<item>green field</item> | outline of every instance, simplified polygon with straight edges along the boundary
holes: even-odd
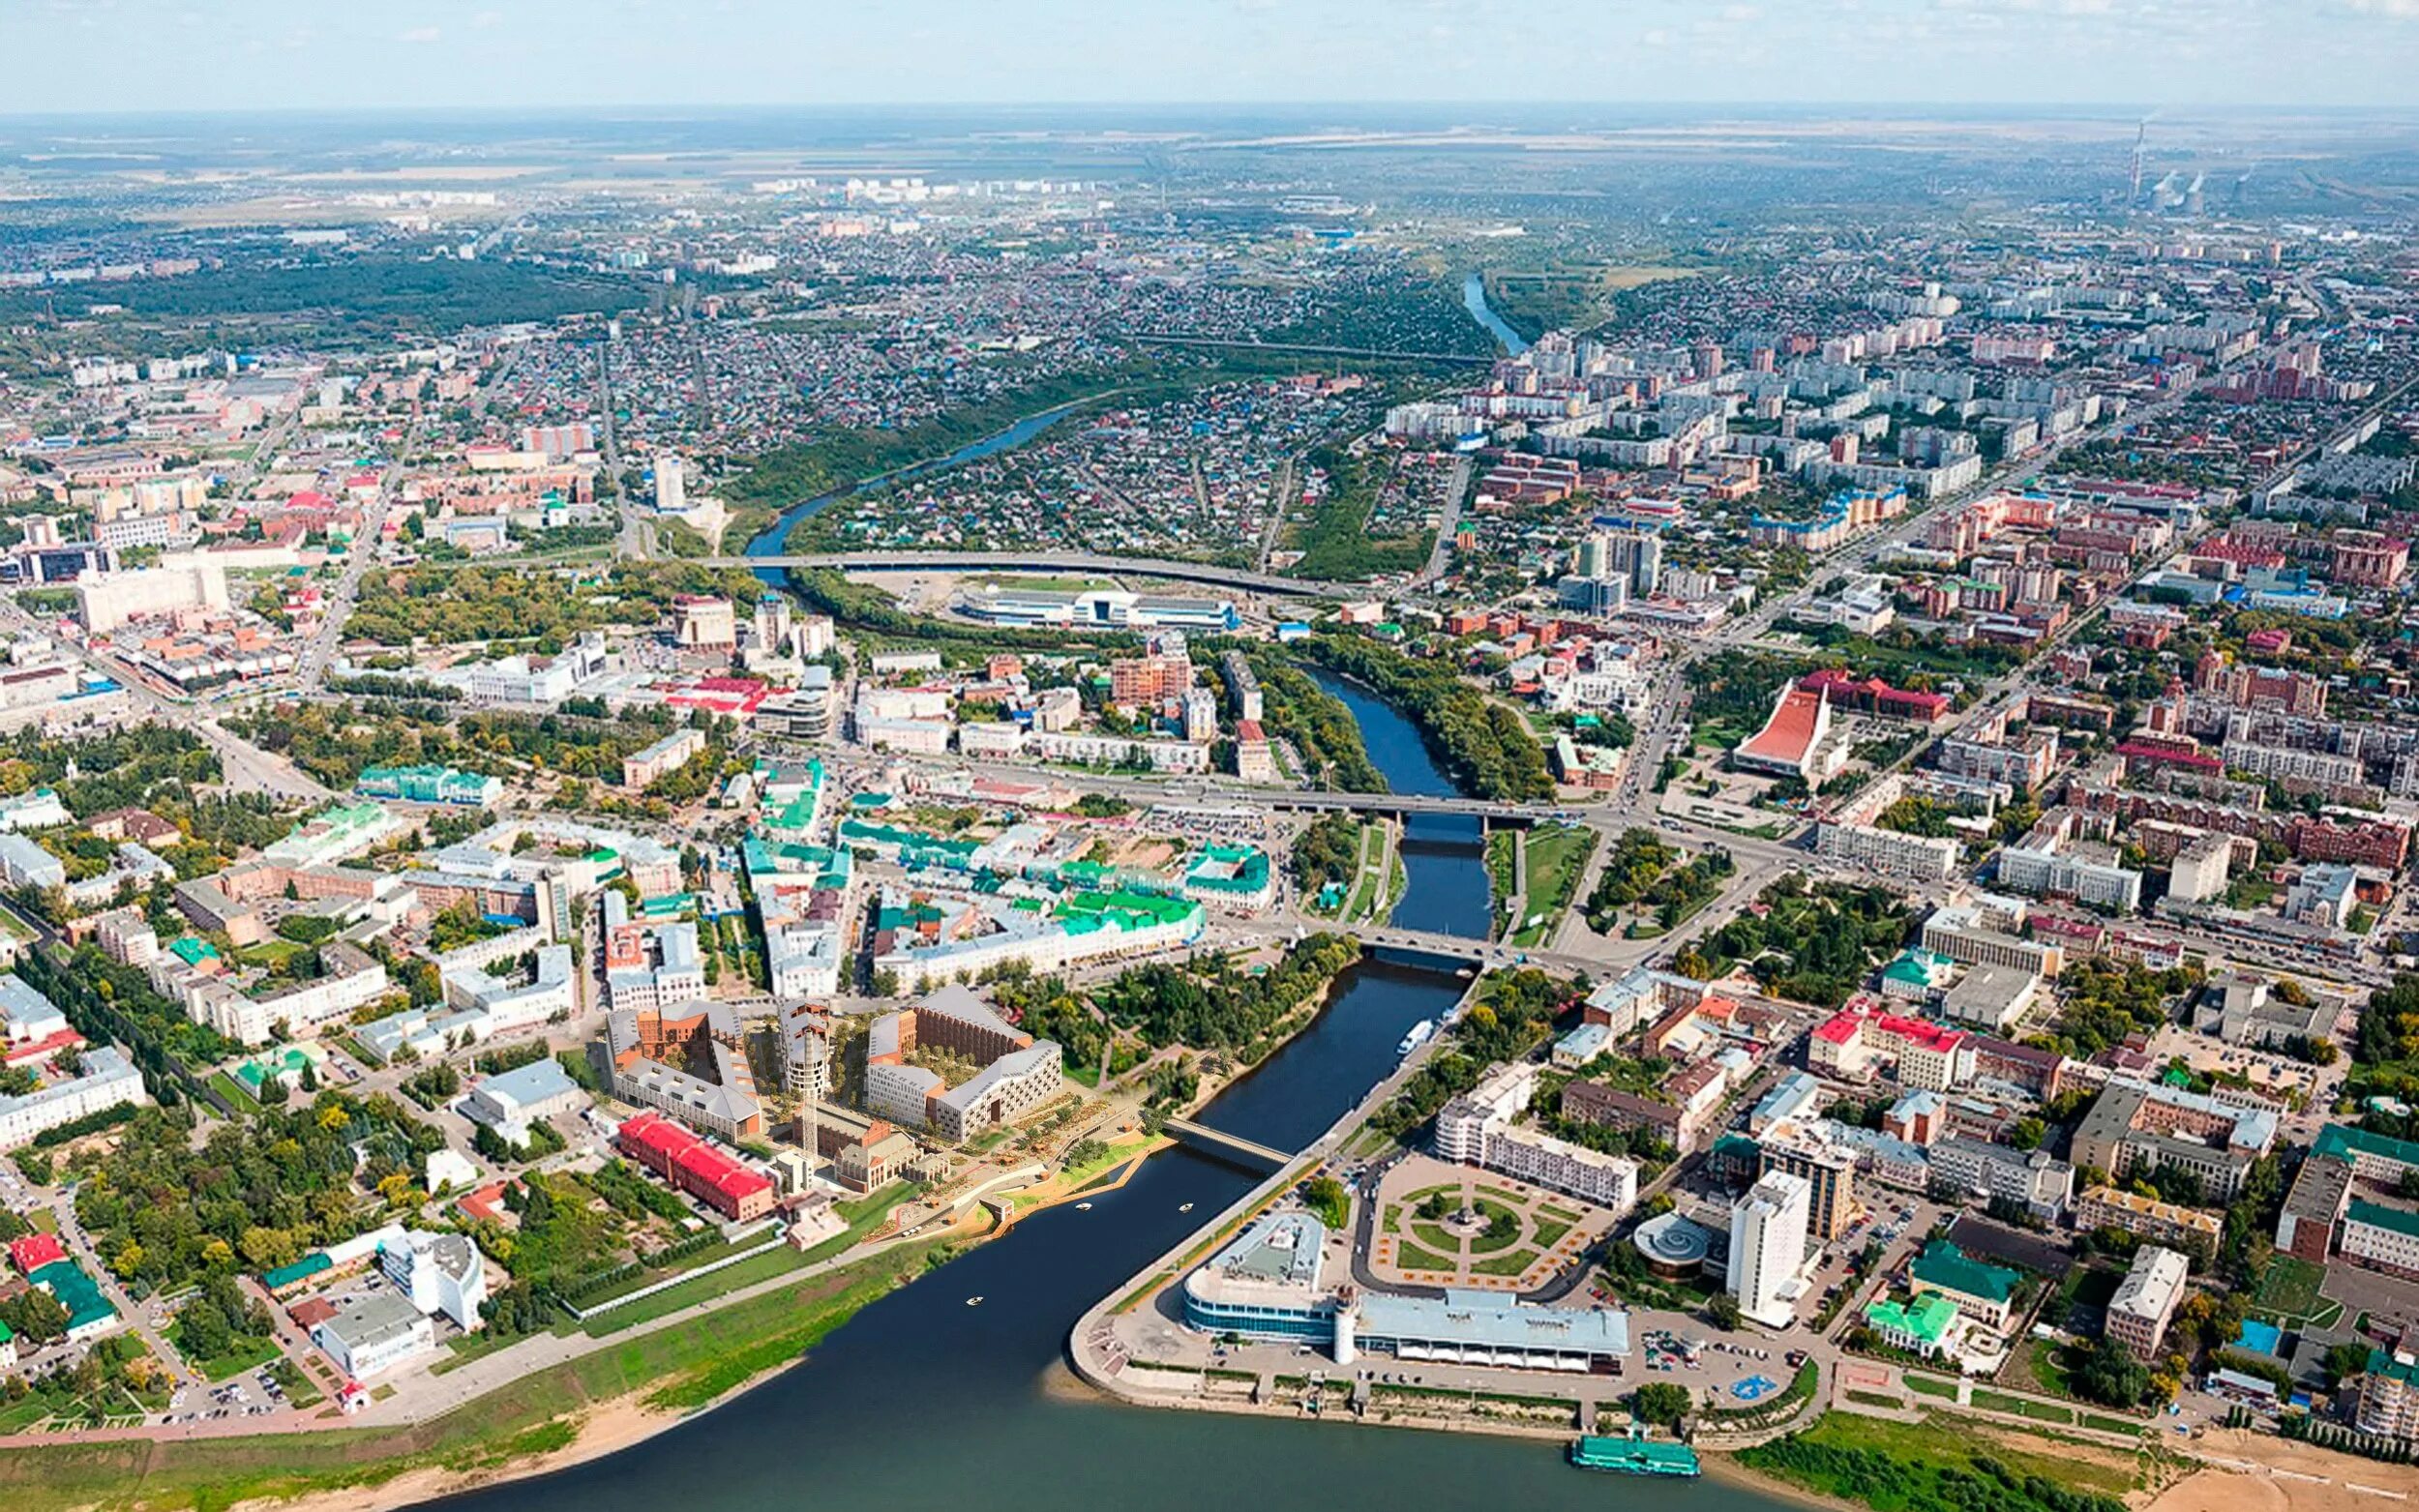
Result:
[[[2275,1255],[2261,1274],[2253,1301],[2253,1310],[2288,1323],[2312,1320],[2329,1304],[2318,1292],[2325,1273],[2321,1267],[2290,1255]]]
[[[808,1262],[805,1256],[784,1244],[762,1254],[732,1262],[711,1273],[671,1286],[666,1290],[584,1319],[582,1330],[594,1337],[619,1332],[695,1305],[803,1267]]]
[[[2122,1512],[2121,1497],[2135,1488],[2133,1470],[2060,1453],[2053,1442],[2023,1448],[1974,1432],[1974,1421],[1935,1412],[1912,1425],[1832,1411],[1806,1432],[1739,1452],[1740,1463],[1819,1494],[1864,1502],[1881,1512],[1933,1512],[1954,1507],[1988,1507],[2015,1512]],[[2082,1499],[2052,1509],[2024,1488],[2034,1477]],[[1975,1487],[1976,1475],[1991,1476],[1997,1485]]]
[[[1956,1382],[1907,1372],[1902,1375],[1907,1386],[1916,1393],[1951,1401],[1955,1400],[1957,1390]]]
[[[1985,1410],[2015,1414],[2065,1426],[2073,1426],[2075,1419],[2075,1410],[2066,1407],[1977,1388],[1971,1395],[1971,1405]]]
[[[1508,943],[1524,947],[1537,947],[1549,938],[1567,908],[1597,840],[1596,831],[1586,827],[1540,826],[1532,832],[1526,844],[1523,920],[1512,921]],[[1525,917],[1538,917],[1535,927],[1526,924]]]
[[[223,1071],[213,1074],[207,1081],[207,1084],[224,1096],[238,1113],[257,1113],[260,1110],[259,1102],[233,1076]]]
[[[1454,1273],[1458,1267],[1458,1261],[1405,1243],[1397,1248],[1394,1262],[1400,1269]]]

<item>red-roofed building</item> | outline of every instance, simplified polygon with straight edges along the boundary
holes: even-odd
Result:
[[[1796,775],[1814,787],[1837,773],[1845,764],[1847,754],[1845,743],[1833,737],[1830,704],[1826,694],[1800,686],[1784,686],[1763,728],[1733,751],[1734,763],[1746,769],[1775,775]]]
[[[38,1231],[10,1242],[9,1246],[11,1262],[21,1275],[29,1276],[37,1269],[68,1259],[67,1253],[55,1235]]]
[[[1821,668],[1799,679],[1799,688],[1826,695],[1834,705],[1928,725],[1937,722],[1951,713],[1952,699],[1946,695],[1897,689],[1877,675],[1861,680],[1842,668]]]
[[[2187,739],[2160,737],[2142,733],[2116,747],[2116,753],[2127,761],[2129,772],[2165,765],[2179,766],[2197,771],[2223,773],[2225,766],[2220,757],[2199,751],[2195,743]]]
[[[669,707],[683,709],[702,708],[745,723],[752,720],[770,692],[768,684],[756,679],[732,677],[702,677],[667,691],[665,701]]]
[[[456,1207],[471,1219],[502,1223],[511,1215],[504,1204],[505,1195],[519,1182],[510,1179],[491,1183],[457,1200]]]
[[[1862,994],[1811,1032],[1808,1042],[1807,1064],[1816,1072],[1848,1079],[1865,1079],[1885,1062],[1895,1067],[1896,1080],[1908,1088],[1947,1092],[1972,1078],[1973,1070],[1972,1036],[1963,1031],[1880,1011],[1876,999]]]
[[[615,1135],[616,1147],[625,1155],[732,1221],[749,1221],[769,1212],[775,1201],[775,1183],[693,1132],[655,1112],[644,1112],[623,1123]]]

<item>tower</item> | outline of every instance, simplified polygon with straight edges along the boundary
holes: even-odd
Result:
[[[675,455],[666,452],[657,454],[654,466],[656,507],[659,514],[680,514],[685,512],[685,489],[682,460]]]
[[[2137,123],[2136,140],[2133,150],[2131,183],[2128,204],[2129,208],[2138,204],[2140,198],[2147,117]]]
[[[1775,1326],[1787,1322],[1790,1311],[1781,1292],[1803,1268],[1812,1203],[1812,1185],[1802,1176],[1778,1170],[1765,1173],[1732,1210],[1729,1284],[1746,1317]]]

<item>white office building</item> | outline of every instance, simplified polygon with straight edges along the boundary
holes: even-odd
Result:
[[[1792,1302],[1800,1291],[1812,1201],[1812,1185],[1805,1177],[1778,1170],[1765,1173],[1732,1209],[1728,1285],[1747,1318],[1769,1326],[1785,1328],[1793,1319]]]

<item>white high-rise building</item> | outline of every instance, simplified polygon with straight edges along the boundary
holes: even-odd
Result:
[[[676,455],[665,452],[657,454],[654,463],[656,505],[659,514],[679,514],[685,511],[685,491],[683,463]]]
[[[1763,1175],[1732,1210],[1728,1285],[1747,1318],[1770,1326],[1786,1327],[1794,1316],[1784,1293],[1804,1268],[1813,1187],[1805,1177],[1778,1170]]]

